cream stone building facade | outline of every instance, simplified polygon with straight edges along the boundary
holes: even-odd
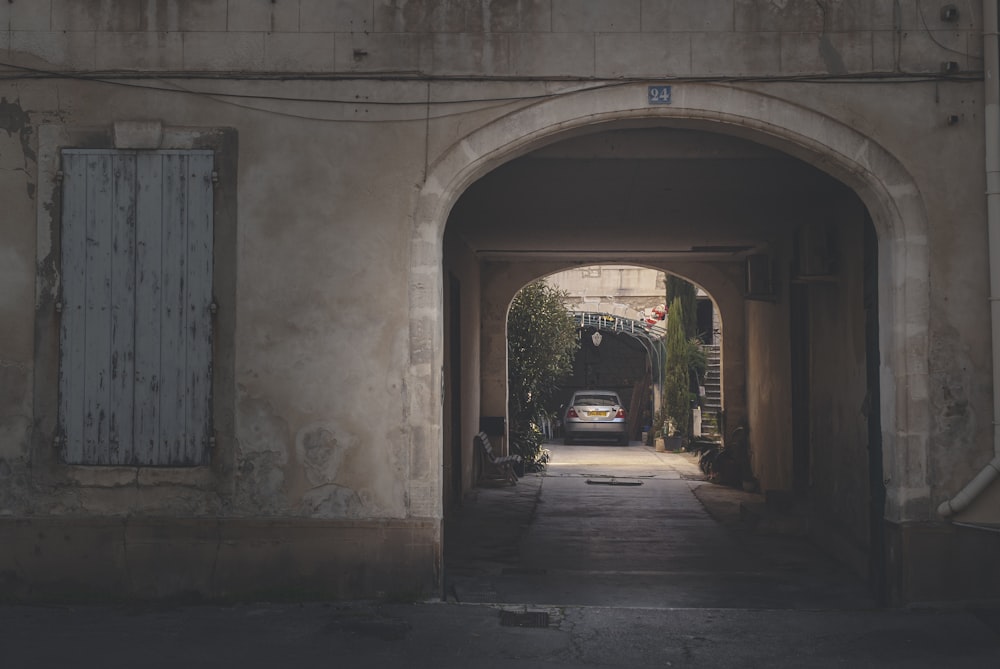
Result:
[[[530,281],[573,266],[619,263],[677,273],[712,295],[722,320],[726,424],[748,426],[754,473],[763,490],[792,493],[809,509],[817,540],[861,572],[892,603],[959,600],[1000,595],[997,400],[1000,173],[995,0],[935,4],[920,0],[341,0],[14,0],[0,4],[0,538],[0,594],[6,597],[311,595],[349,597],[436,590],[442,583],[443,520],[474,481],[472,442],[481,418],[505,414],[505,317],[511,297]]]
[[[652,317],[652,309],[664,304],[666,291],[665,276],[663,272],[642,267],[623,265],[593,265],[559,272],[544,278],[547,284],[567,294],[564,302],[568,309],[575,311],[617,313],[641,321],[647,311]]]

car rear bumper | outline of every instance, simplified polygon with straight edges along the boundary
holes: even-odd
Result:
[[[564,427],[564,432],[568,435],[576,437],[619,435],[623,434],[627,432],[627,424],[624,422],[591,422],[589,423],[567,423]]]

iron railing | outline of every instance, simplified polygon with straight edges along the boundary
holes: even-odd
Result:
[[[662,339],[665,334],[665,327],[661,325],[650,325],[645,321],[632,319],[612,314],[601,312],[574,312],[573,315],[580,328],[592,328],[643,337],[650,340],[655,341]]]

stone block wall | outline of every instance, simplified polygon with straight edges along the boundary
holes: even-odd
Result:
[[[829,3],[801,0],[739,0],[582,2],[569,0],[455,2],[447,0],[202,0],[198,2],[111,0],[13,0],[0,6],[0,48],[9,59],[27,57],[54,69],[78,71],[122,70],[400,74],[422,73],[449,76],[628,78],[834,75],[879,72],[938,73],[943,62],[954,61],[961,70],[980,70],[979,2],[959,1],[957,21],[942,21],[939,9],[913,0],[851,0]]]

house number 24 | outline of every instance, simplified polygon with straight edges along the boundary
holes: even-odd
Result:
[[[648,86],[648,104],[653,105],[667,105],[671,104],[671,85],[654,85]]]

